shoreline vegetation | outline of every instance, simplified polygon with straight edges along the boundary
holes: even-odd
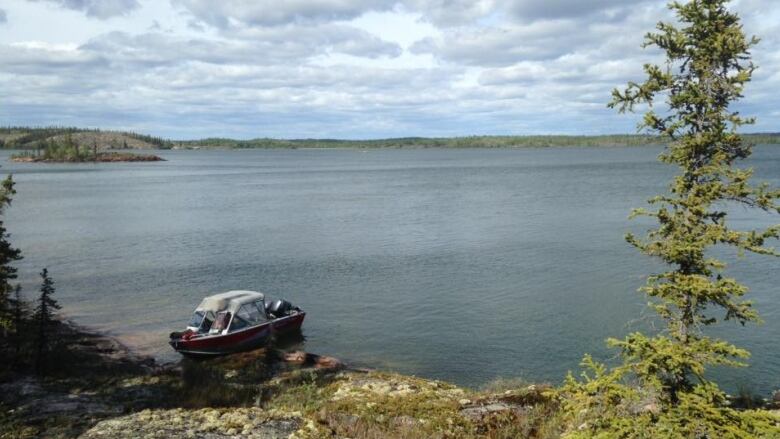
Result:
[[[59,341],[49,360],[63,367],[50,368],[45,375],[29,374],[6,365],[0,371],[0,437],[78,437],[82,438],[123,437],[183,438],[187,437],[238,438],[401,437],[408,438],[445,437],[554,437],[530,433],[541,430],[556,408],[551,386],[504,382],[480,391],[460,388],[447,383],[373,370],[349,368],[337,359],[284,349],[284,339],[263,349],[206,360],[183,359],[177,363],[159,364],[151,358],[136,355],[111,337],[100,335],[67,321],[58,321],[52,332]]]
[[[70,127],[0,127],[0,148],[43,151],[51,144],[63,144],[69,140],[81,148],[89,150],[184,149],[381,149],[394,148],[506,148],[571,147],[652,146],[664,144],[665,140],[659,136],[636,134],[579,136],[575,135],[479,136],[453,137],[411,137],[359,140],[331,139],[284,139],[258,138],[245,140],[226,138],[208,138],[192,140],[173,140],[125,131],[108,131]],[[755,133],[742,135],[751,144],[780,144],[780,133]]]
[[[556,438],[566,434],[569,428],[562,416],[562,392],[551,385],[530,383],[519,380],[497,380],[479,389],[460,388],[445,382],[373,370],[351,368],[334,358],[287,350],[283,339],[263,349],[206,360],[183,359],[174,363],[160,364],[151,358],[137,355],[111,337],[99,334],[68,321],[57,320],[52,331],[58,341],[49,360],[59,365],[43,375],[29,373],[8,363],[0,367],[0,437],[77,437],[85,439],[107,437],[185,438],[189,437],[234,438],[309,438],[332,437],[376,438],[417,438],[440,437],[465,438]],[[741,394],[731,399],[732,407],[773,416],[780,424],[780,398],[769,400]]]
[[[160,156],[148,154],[138,154],[126,152],[105,151],[106,146],[100,147],[95,140],[91,147],[83,145],[83,142],[76,141],[71,133],[66,133],[62,139],[52,138],[37,141],[34,149],[25,151],[21,153],[12,155],[9,160],[13,162],[34,163],[55,163],[118,162],[136,162],[165,161]]]
[[[100,152],[96,155],[88,156],[78,156],[57,158],[22,154],[12,156],[9,160],[13,162],[26,163],[78,163],[97,162],[101,163],[112,162],[141,162],[164,161],[166,160],[156,155],[146,154],[137,154],[122,152],[115,152]]]

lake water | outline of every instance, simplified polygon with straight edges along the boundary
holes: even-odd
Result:
[[[529,380],[558,382],[588,351],[605,360],[616,354],[604,346],[604,339],[649,325],[645,298],[636,292],[646,274],[660,267],[624,242],[624,232],[645,230],[650,223],[626,219],[631,207],[643,206],[647,198],[664,190],[672,169],[655,161],[660,148],[556,148],[548,149],[446,150],[313,150],[161,151],[167,162],[112,164],[17,164],[3,161],[3,172],[14,172],[18,192],[6,219],[14,243],[25,252],[19,274],[28,295],[35,292],[41,267],[50,268],[64,312],[76,321],[117,336],[133,348],[166,361],[178,358],[166,344],[168,332],[182,328],[202,296],[232,289],[254,289],[285,297],[307,310],[304,349],[340,357],[353,364],[387,369],[476,386],[497,377],[523,377]],[[750,256],[733,262],[730,271],[752,288],[751,296],[767,323],[757,327],[726,323],[717,333],[753,351],[750,368],[718,373],[727,387],[745,386],[763,392],[780,386],[780,259]],[[780,186],[780,147],[758,147],[750,161],[758,178]],[[778,218],[737,208],[732,219],[735,226],[747,227],[780,222]]]

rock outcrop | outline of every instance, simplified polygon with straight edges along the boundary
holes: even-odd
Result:
[[[259,408],[252,407],[248,408],[209,408],[190,410],[179,408],[167,410],[145,410],[125,416],[121,416],[101,421],[82,434],[79,438],[86,439],[136,437],[165,439],[206,438],[212,439],[231,438],[262,439],[277,439],[286,438],[301,427],[301,418],[272,414]]]

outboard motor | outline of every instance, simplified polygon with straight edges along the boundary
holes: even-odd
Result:
[[[282,317],[288,313],[292,308],[292,304],[284,299],[279,299],[267,304],[266,309],[267,313],[271,315],[276,318]]]

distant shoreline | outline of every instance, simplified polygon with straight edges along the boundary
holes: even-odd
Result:
[[[641,134],[575,135],[488,135],[449,137],[405,137],[357,140],[326,138],[307,138],[289,139],[269,138],[237,139],[222,137],[211,137],[198,139],[180,140],[167,139],[128,131],[109,131],[71,127],[0,127],[0,149],[42,150],[52,143],[61,144],[67,141],[83,149],[103,151],[111,150],[192,149],[382,149],[443,148],[451,149],[481,148],[578,147],[625,147],[663,145],[669,141],[660,137]],[[742,133],[744,141],[754,144],[780,144],[780,133]]]
[[[484,136],[441,138],[407,138],[364,140],[308,139],[283,140],[279,139],[262,139],[240,140],[219,138],[172,142],[171,149],[423,149],[428,148],[451,149],[509,149],[563,147],[619,147],[662,146],[669,142],[658,137],[639,135],[611,135],[609,136]],[[749,134],[743,136],[745,141],[754,144],[780,144],[780,134]]]
[[[631,145],[611,144],[597,145],[599,144],[587,145],[506,145],[494,146],[460,145],[456,146],[440,145],[433,146],[427,145],[369,146],[364,145],[344,146],[297,146],[293,145],[285,146],[237,146],[225,145],[203,146],[196,145],[188,146],[176,146],[170,149],[176,151],[221,151],[234,150],[238,151],[259,150],[302,150],[306,151],[339,150],[367,151],[372,150],[417,150],[428,149],[451,150],[467,150],[471,149],[486,150],[513,150],[532,149],[565,148],[579,149],[586,148],[620,148],[663,147],[661,143],[638,144]]]
[[[175,151],[240,151],[263,150],[287,150],[320,151],[330,150],[337,151],[361,151],[384,150],[419,150],[428,149],[451,150],[513,150],[562,148],[577,149],[606,148],[637,148],[666,147],[661,143],[647,143],[649,144],[635,145],[558,145],[540,146],[536,145],[522,146],[498,146],[492,147],[470,146],[402,146],[372,147],[350,146],[316,147],[311,146],[301,147],[292,146],[286,147],[242,147],[220,146],[198,147],[199,146],[187,147],[175,147],[170,150]],[[756,143],[753,147],[773,147],[780,144],[772,143]]]

